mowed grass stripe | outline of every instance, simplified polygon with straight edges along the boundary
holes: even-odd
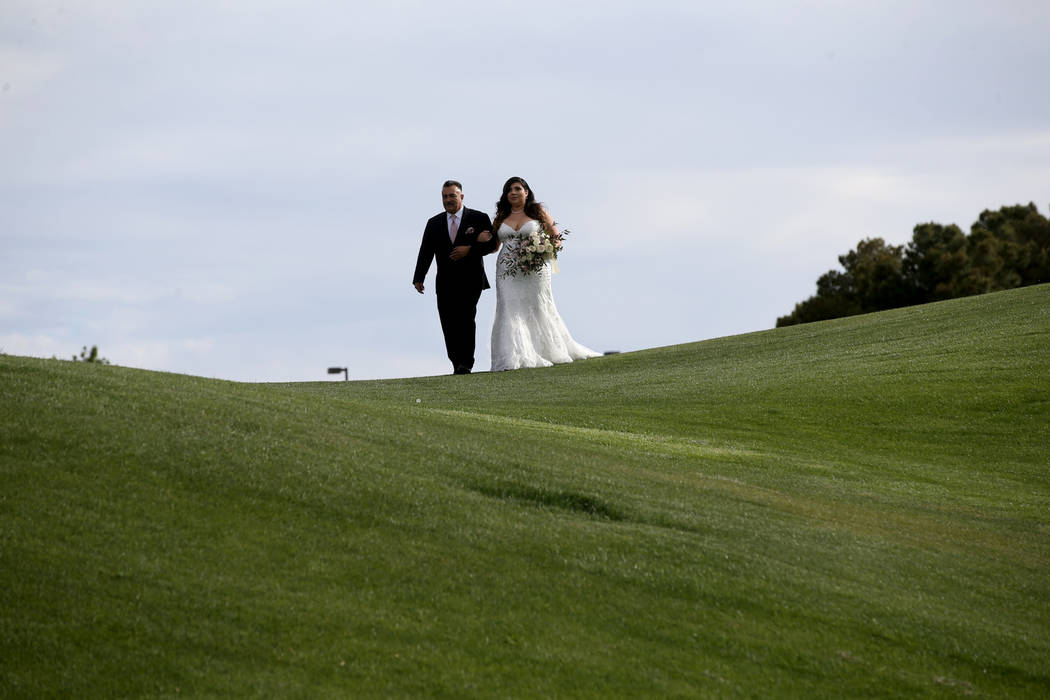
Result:
[[[941,489],[932,491],[913,485],[895,502],[874,499],[870,493],[858,492],[852,484],[844,484],[832,500],[827,492],[814,498],[809,481],[794,490],[776,489],[710,470],[707,461],[761,464],[784,472],[832,475],[836,465],[818,465],[792,460],[784,455],[765,454],[750,450],[715,447],[684,440],[649,434],[636,434],[555,424],[520,418],[435,409],[428,412],[448,416],[455,422],[468,421],[508,427],[517,437],[527,433],[539,438],[558,436],[573,441],[577,451],[584,443],[592,447],[628,451],[638,458],[628,466],[611,461],[608,471],[618,483],[640,482],[718,491],[734,498],[774,508],[814,521],[860,534],[873,535],[936,549],[949,543],[961,552],[979,548],[982,556],[1017,557],[1017,563],[1037,567],[1050,567],[1050,547],[1019,551],[1015,536],[987,528],[975,509],[962,505],[945,505]],[[615,520],[629,520],[623,512],[586,494],[563,492],[547,493],[521,486],[484,488],[483,492],[515,500],[591,512],[616,512]],[[682,458],[676,464],[660,458]]]

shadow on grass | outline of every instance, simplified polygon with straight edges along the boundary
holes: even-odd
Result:
[[[535,488],[513,484],[491,485],[471,484],[471,489],[486,496],[509,502],[552,508],[583,514],[594,518],[613,521],[624,521],[627,517],[616,508],[596,498],[578,493]]]

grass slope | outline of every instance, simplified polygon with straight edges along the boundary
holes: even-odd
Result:
[[[609,357],[549,369],[370,382],[253,385],[66,362],[0,356],[0,694],[4,696],[489,696],[818,697],[942,696],[1045,697],[1050,691],[1050,285],[908,309]]]

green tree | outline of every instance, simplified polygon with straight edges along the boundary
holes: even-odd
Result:
[[[850,293],[851,283],[846,274],[831,269],[817,280],[818,291],[816,295],[796,304],[792,313],[777,319],[775,326],[779,327],[855,315],[862,312]]]
[[[853,315],[892,308],[909,303],[904,284],[902,246],[888,245],[881,237],[860,240],[856,248],[837,258],[845,271],[830,270],[818,279],[816,295],[798,304],[791,314],[777,319],[777,327]]]
[[[83,347],[79,357],[75,355],[72,357],[73,361],[103,364],[107,365],[110,364],[109,360],[99,356],[99,352],[97,346],[93,345],[89,351],[86,346]]]
[[[970,270],[959,296],[977,294],[1018,287],[1021,283],[1021,277],[1017,270],[1018,265],[1024,265],[1027,249],[1017,244],[1010,226],[996,232],[975,224],[967,241],[968,256],[970,261]]]
[[[796,305],[792,313],[777,319],[777,327],[1013,288],[1026,285],[1050,282],[1050,220],[1040,214],[1034,204],[1005,206],[996,211],[985,210],[971,227],[969,235],[953,224],[947,226],[933,222],[916,225],[907,247],[887,245],[881,238],[863,239],[854,251],[838,257],[844,272],[830,271],[818,278],[816,295]]]
[[[881,237],[861,240],[855,249],[843,256],[839,256],[839,261],[853,280],[854,294],[862,313],[895,308],[908,303],[907,296],[904,292],[903,277],[903,246],[888,245]]]
[[[1001,207],[998,211],[984,210],[971,228],[971,239],[976,239],[979,244],[984,246],[980,253],[989,254],[994,245],[1007,275],[996,280],[1000,288],[1005,288],[1050,282],[1050,220],[1040,214],[1034,203],[1030,203],[1026,206],[1018,205]],[[986,274],[998,269],[993,263]],[[994,244],[989,241],[994,238]]]
[[[946,226],[931,222],[917,225],[913,230],[913,236],[904,253],[904,273],[912,304],[951,298],[962,295],[958,291],[970,273],[970,263],[968,255],[966,234],[955,224]]]

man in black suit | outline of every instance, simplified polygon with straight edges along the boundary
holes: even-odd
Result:
[[[463,207],[462,184],[449,179],[443,184],[442,197],[444,212],[429,219],[424,230],[412,284],[421,295],[424,291],[424,280],[433,259],[437,259],[436,288],[437,305],[448,356],[454,367],[454,374],[470,374],[474,364],[476,307],[482,291],[490,287],[483,267],[483,256],[492,252],[498,247],[498,240],[491,232],[492,225],[488,214]]]

